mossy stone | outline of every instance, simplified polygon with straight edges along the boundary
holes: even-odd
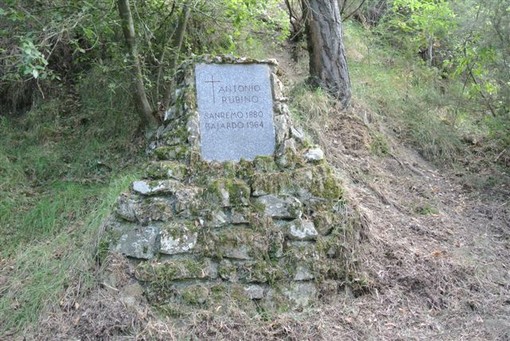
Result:
[[[139,280],[146,282],[158,282],[169,283],[176,280],[195,279],[213,279],[217,277],[217,270],[216,265],[209,260],[203,260],[183,259],[161,262],[143,262],[138,265],[135,270],[135,277]]]
[[[204,285],[190,285],[182,290],[180,294],[184,302],[188,304],[195,305],[202,305],[206,303],[210,295],[210,290]]]
[[[253,161],[253,165],[254,169],[258,172],[264,172],[262,173],[272,172],[276,171],[278,168],[276,164],[275,160],[273,156],[256,156]]]
[[[176,145],[174,146],[165,146],[159,147],[154,150],[154,153],[159,160],[185,160],[188,155],[189,150],[187,146],[181,145]]]
[[[268,254],[268,241],[264,234],[258,232],[248,228],[242,228],[237,226],[230,228],[225,228],[219,231],[211,231],[202,233],[200,237],[199,243],[202,247],[203,254],[209,257],[224,259],[249,260],[261,257]]]
[[[314,166],[313,183],[310,189],[312,194],[318,197],[335,200],[342,198],[343,194],[343,188],[340,183],[340,181],[334,174],[332,168],[326,164],[322,164],[315,167]]]
[[[205,196],[205,200],[213,205],[220,205],[221,207],[246,206],[250,203],[250,196],[251,190],[247,183],[239,179],[225,178],[221,178],[212,182],[207,189]]]
[[[324,164],[309,166],[290,171],[268,173],[270,174],[260,173],[255,174],[252,179],[252,188],[254,196],[260,196],[270,194],[283,194],[292,195],[304,198],[312,196],[327,199],[338,199],[342,197],[343,193],[343,189],[340,182],[334,175],[330,167]]]
[[[148,164],[146,168],[146,177],[153,179],[174,179],[182,181],[186,177],[187,173],[187,166],[181,162],[171,161],[156,161]]]

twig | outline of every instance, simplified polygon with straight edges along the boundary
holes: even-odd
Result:
[[[497,162],[502,155],[509,149],[507,148],[506,148],[500,153],[499,154],[494,160],[494,162]]]

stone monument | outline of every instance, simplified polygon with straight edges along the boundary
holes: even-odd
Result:
[[[360,228],[359,217],[344,198],[342,186],[320,149],[307,141],[301,131],[292,124],[282,84],[278,79],[276,62],[227,57],[201,57],[182,65],[178,73],[175,100],[149,149],[154,158],[148,165],[143,179],[133,182],[131,189],[119,197],[115,212],[106,223],[106,231],[101,244],[105,250],[121,253],[133,260],[135,278],[141,283],[150,302],[173,311],[223,306],[226,299],[247,309],[258,307],[266,309],[304,306],[329,293],[333,293],[355,276],[356,265],[352,258]]]
[[[273,95],[272,97],[270,66],[263,64],[249,64],[245,65],[227,64],[198,64],[195,68],[197,103],[200,121],[201,143],[201,155],[204,160],[213,161],[238,161],[242,158],[246,160],[252,160],[257,156],[274,154],[275,144],[275,131],[273,123]]]

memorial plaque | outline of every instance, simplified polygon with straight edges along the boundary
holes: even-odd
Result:
[[[195,69],[197,96],[197,103],[199,115],[201,139],[201,155],[204,160],[211,161],[238,161],[242,158],[247,160],[251,160],[260,155],[273,155],[275,147],[275,131],[273,121],[273,101],[269,66],[265,64],[196,64]]]

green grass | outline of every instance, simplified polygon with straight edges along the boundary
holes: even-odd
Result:
[[[0,339],[9,331],[21,331],[37,323],[43,311],[50,306],[69,301],[64,299],[66,295],[82,295],[95,284],[94,271],[98,239],[102,221],[111,212],[112,206],[119,194],[127,189],[132,181],[137,178],[144,159],[143,150],[146,142],[137,135],[138,119],[125,93],[120,88],[104,91],[112,80],[102,76],[101,72],[92,70],[76,87],[80,99],[66,95],[40,103],[31,111],[22,117],[14,118],[0,117]]]
[[[98,235],[101,223],[111,211],[112,204],[120,193],[125,190],[137,176],[133,173],[118,177],[109,184],[95,191],[95,195],[100,198],[90,203],[81,203],[82,212],[65,211],[63,212],[76,214],[78,219],[59,232],[52,231],[52,238],[41,236],[21,245],[18,249],[10,258],[11,268],[3,269],[0,273],[8,278],[6,286],[0,289],[0,322],[0,336],[9,329],[21,330],[26,326],[37,322],[42,310],[49,305],[60,304],[67,288],[74,287],[79,288],[79,292],[72,292],[77,296],[84,293],[93,286],[95,279],[93,270],[98,242]],[[55,215],[55,206],[44,203],[42,207],[49,208],[46,212],[41,211],[39,207],[31,212],[31,216],[25,222],[35,218],[43,218],[44,226],[42,221],[38,227],[50,227],[54,224],[63,220],[60,215]],[[86,189],[87,195],[91,193]],[[81,194],[77,189],[76,194]],[[67,201],[64,197],[61,201]]]
[[[417,58],[410,59],[400,56],[398,51],[393,51],[388,47],[380,44],[377,36],[352,23],[346,26],[346,44],[350,57],[349,64],[353,89],[354,100],[364,104],[383,117],[389,117],[393,128],[402,139],[415,147],[427,159],[440,163],[451,163],[460,157],[463,150],[461,139],[454,126],[456,119],[456,96],[444,90],[448,85],[440,79],[438,71],[427,67]]]

